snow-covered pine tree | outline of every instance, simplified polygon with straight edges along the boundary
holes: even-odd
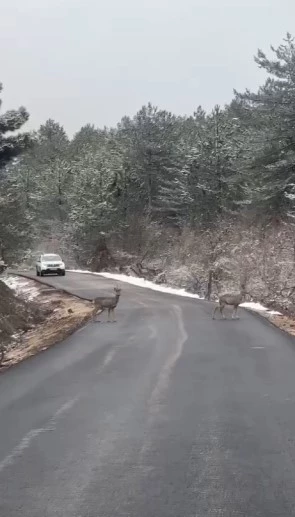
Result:
[[[25,122],[27,122],[29,115],[24,107],[21,107],[16,110],[11,110],[6,112],[0,116],[0,169],[12,159],[20,154],[30,143],[30,136],[26,133],[19,133],[16,135],[5,135],[8,133],[14,132],[22,127]],[[3,88],[0,82],[0,94]],[[2,102],[0,98],[0,109]]]
[[[20,196],[20,192],[16,180],[16,168],[19,160],[16,160],[21,153],[32,144],[32,137],[27,133],[20,133],[13,135],[12,133],[20,129],[29,117],[28,112],[22,107],[16,110],[11,110],[3,113],[0,117],[0,187],[1,191],[0,196],[0,258],[10,261],[17,258],[19,252],[21,253],[28,243],[29,227],[28,220],[24,212]],[[0,93],[2,90],[2,85],[0,82]],[[0,109],[1,107],[1,98],[0,100]]]
[[[259,135],[251,150],[251,157],[248,162],[248,194],[253,208],[263,212],[265,216],[275,217],[287,215],[293,208],[293,200],[295,189],[295,134],[294,130],[295,114],[295,49],[294,40],[288,33],[283,43],[278,48],[270,47],[275,57],[272,59],[268,58],[265,53],[259,50],[255,60],[259,67],[263,69],[270,75],[263,86],[255,93],[248,90],[242,94],[236,93],[236,100],[240,104],[242,112],[254,129],[259,129]]]

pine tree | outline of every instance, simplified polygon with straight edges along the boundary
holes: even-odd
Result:
[[[205,224],[209,224],[224,214],[235,209],[242,196],[237,187],[237,160],[243,146],[242,131],[229,109],[222,110],[217,106],[208,117],[200,107],[192,118],[181,121],[181,135],[171,151],[170,157],[172,165],[166,168],[166,174],[161,176],[160,197],[164,217],[172,218],[179,226],[188,225],[193,228]]]
[[[24,212],[20,196],[20,191],[16,182],[16,169],[19,159],[9,166],[9,162],[16,159],[22,152],[32,144],[32,137],[27,133],[19,133],[16,135],[9,134],[21,128],[24,123],[28,120],[29,116],[25,108],[22,107],[17,110],[8,111],[0,116],[0,186],[1,190],[0,201],[0,259],[3,258],[8,261],[16,257],[19,251],[24,249],[28,243],[29,227],[28,218]],[[0,93],[2,90],[2,85],[0,82]]]
[[[286,39],[277,49],[270,47],[276,58],[270,60],[263,51],[259,50],[255,60],[259,67],[265,70],[270,76],[256,94],[247,90],[244,94],[236,94],[236,101],[242,108],[243,113],[252,118],[253,127],[260,130],[257,142],[252,148],[252,158],[248,163],[249,178],[251,185],[247,190],[253,207],[260,208],[267,216],[283,216],[291,210],[295,181],[295,135],[294,131],[295,111],[295,48],[293,38],[288,33]]]
[[[70,206],[69,215],[69,228],[72,242],[76,243],[78,242],[83,245],[83,256],[87,255],[92,256],[97,244],[98,236],[103,232],[108,235],[114,232],[119,232],[121,227],[120,223],[121,219],[119,214],[120,204],[119,198],[124,187],[123,180],[123,176],[122,157],[119,149],[112,137],[109,137],[104,146],[94,152],[90,150],[75,160],[72,164],[73,180],[71,192],[69,199]]]
[[[138,202],[141,212],[143,208],[148,218],[151,219],[157,210],[157,199],[162,176],[171,165],[171,157],[173,154],[173,146],[175,143],[175,131],[177,131],[177,118],[168,112],[159,110],[150,104],[141,109],[132,120],[124,118],[119,126],[119,135],[125,143],[127,147],[127,151],[125,155],[125,159],[128,164],[129,173],[137,192]]]
[[[30,136],[26,133],[21,133],[23,134],[4,136],[9,132],[13,132],[21,128],[24,123],[28,120],[29,116],[25,108],[22,107],[17,110],[8,111],[0,116],[0,169],[12,159],[20,154],[30,143]],[[3,88],[0,82],[0,94]],[[0,100],[0,109],[1,107],[1,98]]]
[[[26,157],[26,167],[32,178],[32,183],[34,186],[34,193],[36,216],[41,223],[40,231],[44,234],[49,234],[53,231],[63,232],[63,225],[67,218],[67,212],[68,208],[67,201],[68,190],[70,189],[72,180],[68,138],[62,126],[54,121],[49,119],[45,124],[41,126],[36,136],[36,144],[30,153]]]

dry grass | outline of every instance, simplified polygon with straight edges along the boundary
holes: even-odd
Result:
[[[274,316],[270,316],[270,320],[274,325],[293,336],[295,336],[295,319],[293,316],[293,318],[289,316],[284,315],[278,316],[280,315],[276,315]]]
[[[8,346],[5,355],[1,370],[6,369],[41,351],[45,350],[51,346],[61,341],[78,329],[91,318],[93,311],[93,306],[91,302],[84,301],[69,295],[56,291],[49,290],[44,286],[40,285],[40,293],[35,300],[45,311],[47,315],[46,319],[42,322],[38,323],[32,328],[22,335]],[[32,284],[36,283],[32,280]]]

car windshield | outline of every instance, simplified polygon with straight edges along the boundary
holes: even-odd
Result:
[[[59,255],[55,255],[54,254],[50,255],[44,255],[42,258],[43,261],[61,261],[61,259]]]

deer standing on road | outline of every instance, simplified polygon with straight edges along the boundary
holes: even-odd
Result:
[[[215,315],[218,309],[219,309],[221,315],[223,319],[226,319],[224,315],[223,311],[226,305],[233,307],[232,319],[239,319],[237,316],[237,311],[240,304],[244,301],[246,293],[245,287],[245,283],[242,283],[241,286],[240,291],[235,293],[236,292],[230,293],[226,293],[219,295],[218,305],[215,308],[213,312],[212,319],[215,319]]]
[[[114,287],[115,295],[116,296],[108,297],[96,297],[93,301],[94,306],[93,315],[93,319],[97,322],[96,318],[97,314],[101,314],[103,312],[107,309],[108,311],[108,320],[106,321],[110,322],[110,314],[113,317],[112,322],[115,322],[114,316],[114,312],[117,305],[118,304],[121,293],[121,289],[118,287]]]

